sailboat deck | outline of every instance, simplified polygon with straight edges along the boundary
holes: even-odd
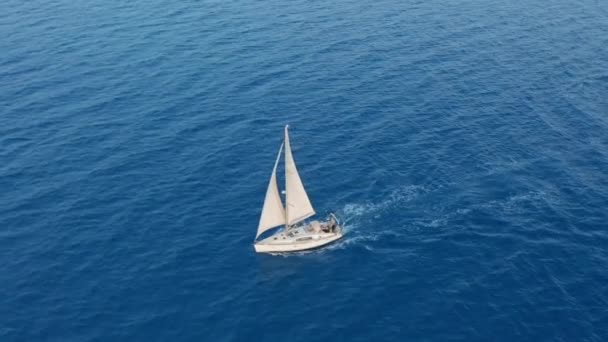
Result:
[[[341,229],[339,229],[334,232],[320,232],[313,230],[309,224],[292,229],[287,234],[283,231],[275,234],[267,238],[257,242],[255,245],[256,251],[261,252],[285,252],[312,249],[328,244],[342,237]]]

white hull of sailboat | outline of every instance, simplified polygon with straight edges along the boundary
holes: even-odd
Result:
[[[261,253],[274,253],[293,252],[309,250],[318,248],[324,246],[333,242],[339,239],[343,236],[341,233],[337,233],[333,234],[324,234],[318,235],[315,239],[308,241],[301,242],[296,241],[285,243],[263,243],[259,242],[254,245],[256,252]]]
[[[278,253],[302,251],[319,248],[338,240],[344,236],[340,226],[332,232],[317,232],[311,231],[310,226],[306,226],[291,230],[288,234],[280,232],[269,237],[254,244],[255,251],[259,253]]]

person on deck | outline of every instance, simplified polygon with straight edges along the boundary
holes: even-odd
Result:
[[[334,231],[335,233],[336,225],[337,227],[336,222],[333,216],[329,219],[328,223],[329,231],[333,233]]]

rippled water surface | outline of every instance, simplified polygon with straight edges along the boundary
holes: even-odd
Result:
[[[608,332],[608,2],[597,0],[316,1],[229,1],[5,0],[0,9],[0,341],[607,341]],[[290,256],[255,255],[252,244],[267,183],[285,123],[290,123],[295,157],[317,213],[337,212],[346,222],[346,238],[328,248]]]

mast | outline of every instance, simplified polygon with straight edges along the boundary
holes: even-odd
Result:
[[[289,125],[288,124],[285,126],[284,133],[285,157],[284,159],[285,165],[285,200],[285,226],[284,231],[287,232],[289,227],[289,223],[288,216],[289,209],[287,193],[288,189],[287,184],[288,180],[287,173],[287,151],[289,150],[291,154],[291,152],[290,141],[289,143],[288,129]]]

